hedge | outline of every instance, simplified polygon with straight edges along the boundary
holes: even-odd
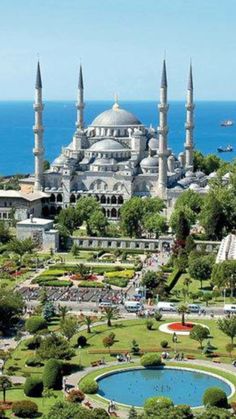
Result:
[[[115,286],[123,288],[127,287],[129,280],[125,278],[116,278],[118,277],[114,278],[106,279],[105,278],[104,283]]]
[[[70,390],[67,397],[67,401],[74,403],[80,403],[84,400],[85,396],[83,392],[81,390],[77,389],[73,389],[71,390]]]
[[[95,282],[85,281],[81,281],[78,285],[78,287],[94,288],[104,288],[104,284]]]
[[[177,269],[174,269],[172,273],[168,276],[168,291],[170,292],[174,287],[178,281],[180,277],[182,274],[181,270]]]
[[[98,390],[98,385],[97,381],[96,381],[92,379],[86,378],[88,379],[83,379],[79,384],[79,389],[84,393],[91,394],[95,394]]]
[[[146,414],[150,414],[150,416],[153,412],[154,411],[158,411],[158,409],[167,409],[173,406],[174,406],[173,401],[168,397],[160,396],[147,398],[144,404],[144,410]]]
[[[228,402],[226,393],[224,391],[217,387],[209,387],[205,392],[203,396],[203,403],[205,407],[212,406],[210,407],[227,408],[228,406]]]
[[[41,286],[45,286],[64,287],[70,287],[74,284],[70,281],[64,280],[60,280],[54,279],[56,280],[41,280],[37,283]]]
[[[33,350],[39,348],[40,345],[42,340],[41,336],[36,335],[36,336],[33,337],[25,341],[25,345],[28,349],[32,350],[33,348]],[[42,328],[41,330],[43,330]]]
[[[38,411],[38,407],[37,404],[29,400],[21,400],[23,401],[19,401],[13,402],[12,407],[12,412],[17,416],[23,418],[30,418],[35,415]]]
[[[163,364],[161,358],[158,354],[154,353],[150,353],[143,355],[140,362],[141,362],[141,365],[145,367],[158,366],[164,365]]]
[[[28,332],[34,334],[32,333],[36,333],[39,330],[47,328],[47,323],[45,319],[43,317],[39,316],[33,316],[26,320],[25,327]]]
[[[40,366],[44,365],[40,358],[35,356],[36,357],[31,357],[27,359],[25,363],[27,365],[25,366],[38,367],[42,367]]]
[[[51,389],[58,390],[62,388],[62,363],[59,361],[55,359],[49,359],[46,363],[44,367],[43,374],[43,383],[44,387]]]
[[[42,396],[43,388],[43,383],[41,378],[37,377],[27,377],[24,386],[24,392],[26,396],[31,397],[40,397]]]
[[[105,277],[109,279],[114,278],[123,278],[132,279],[134,277],[135,271],[131,269],[126,269],[128,270],[117,271],[111,272],[107,272],[105,275]]]

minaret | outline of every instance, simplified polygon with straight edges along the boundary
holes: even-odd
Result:
[[[158,129],[159,139],[159,166],[158,189],[158,193],[160,197],[164,199],[166,197],[167,187],[167,158],[168,154],[167,145],[167,136],[168,132],[167,119],[167,113],[169,107],[167,103],[167,84],[166,63],[164,59],[163,64],[162,75],[160,93],[160,104],[158,105],[159,111],[159,125]]]
[[[84,106],[85,108],[84,99],[84,88],[83,79],[82,66],[80,65],[79,79],[78,84],[78,91],[76,109],[77,107],[77,120],[76,124],[77,130],[85,128],[84,127]]]
[[[43,135],[43,131],[44,131],[42,119],[43,110],[44,106],[42,100],[42,85],[40,65],[38,61],[37,67],[37,71],[35,89],[35,102],[33,106],[35,113],[35,123],[33,127],[34,135],[34,146],[33,153],[35,157],[35,174],[34,191],[41,191],[43,186],[43,166],[44,156]]]
[[[185,146],[185,167],[188,171],[193,169],[193,151],[194,147],[193,140],[194,118],[194,113],[193,92],[193,85],[192,68],[192,64],[190,63],[189,77],[188,84],[187,92],[186,105],[186,120],[185,127],[186,131]]]

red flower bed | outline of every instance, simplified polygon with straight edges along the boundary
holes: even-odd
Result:
[[[194,326],[196,324],[192,323],[185,323],[185,325],[183,325],[179,322],[175,322],[177,323],[170,323],[172,324],[168,325],[168,329],[169,329],[173,331],[191,331],[191,330]]]
[[[0,403],[0,411],[7,410],[11,409],[12,407],[12,402],[10,402],[6,401],[5,404],[2,400]]]

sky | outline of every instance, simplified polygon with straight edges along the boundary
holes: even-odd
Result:
[[[37,57],[40,57],[45,100],[75,100],[79,65],[82,61],[84,75],[85,95],[86,100],[111,100],[116,92],[121,100],[148,100],[158,99],[162,61],[165,55],[167,62],[169,96],[170,100],[185,100],[185,95],[190,57],[193,63],[195,95],[197,100],[236,100],[236,0],[44,0],[0,0],[0,100],[32,100],[33,94]]]

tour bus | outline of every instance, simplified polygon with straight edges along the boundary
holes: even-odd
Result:
[[[125,309],[129,312],[135,312],[135,313],[143,309],[144,308],[142,304],[141,305],[140,301],[125,301],[124,304]]]
[[[161,311],[159,312],[163,311],[176,312],[177,310],[177,308],[175,304],[170,302],[158,302],[156,306],[156,310]]]
[[[236,305],[230,304],[225,304],[224,307],[224,313],[227,314],[236,314]]]

